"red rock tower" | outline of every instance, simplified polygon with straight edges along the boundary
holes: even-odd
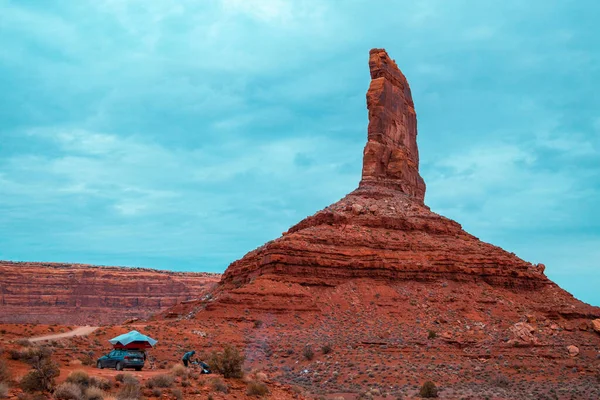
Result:
[[[231,264],[223,276],[222,283],[244,284],[260,276],[275,280],[311,285],[335,286],[356,278],[362,278],[392,281],[409,280],[428,281],[442,278],[460,281],[482,281],[496,286],[534,288],[548,284],[549,280],[543,275],[543,269],[497,247],[483,242],[464,231],[458,223],[434,213],[424,204],[425,184],[418,171],[419,159],[416,137],[417,131],[416,113],[406,78],[383,49],[372,49],[369,64],[372,79],[367,94],[368,120],[368,139],[364,152],[362,179],[358,188],[337,202],[296,224],[281,237],[264,245]]]
[[[367,94],[367,106],[369,114],[368,139],[364,152],[361,186],[372,185],[381,185],[396,189],[418,200],[423,201],[425,193],[425,182],[419,174],[419,157],[417,143],[417,124],[416,115],[409,85],[405,77],[384,49],[372,49],[370,53],[369,66],[372,79]]]

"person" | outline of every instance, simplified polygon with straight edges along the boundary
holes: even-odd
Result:
[[[182,359],[183,363],[185,367],[188,367],[192,357],[195,355],[195,351],[190,351],[185,353]]]

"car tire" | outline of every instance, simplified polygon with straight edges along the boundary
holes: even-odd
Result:
[[[98,369],[103,369],[104,367],[101,361],[98,361],[96,366],[97,366]]]
[[[116,370],[118,371],[122,371],[123,369],[123,367],[121,363],[119,362],[118,361],[115,367]]]

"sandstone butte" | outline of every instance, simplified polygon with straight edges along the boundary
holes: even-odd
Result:
[[[367,144],[364,149],[362,179],[358,188],[339,201],[300,222],[278,239],[263,246],[230,265],[222,279],[224,286],[246,284],[259,277],[298,283],[304,285],[336,286],[350,279],[363,278],[392,281],[403,280],[425,281],[439,279],[478,282],[506,288],[537,289],[553,284],[544,276],[544,266],[531,264],[500,248],[483,242],[464,231],[458,223],[433,212],[424,204],[425,184],[419,173],[419,156],[417,144],[417,120],[413,101],[407,80],[385,51],[376,49],[370,52],[369,65],[372,79],[367,94],[367,104],[369,119]]]
[[[130,318],[144,318],[184,301],[202,297],[214,283],[218,282],[220,275],[207,273],[179,273],[136,268],[100,267],[77,264],[39,263],[21,263],[0,261],[0,322],[9,323],[25,323],[98,324],[121,323]]]
[[[482,241],[463,230],[460,224],[433,212],[424,203],[426,186],[419,172],[416,113],[409,85],[399,68],[383,49],[372,49],[369,60],[371,82],[366,96],[369,121],[360,186],[337,202],[297,223],[280,237],[252,251],[228,266],[218,286],[204,299],[174,307],[150,320],[154,323],[174,323],[178,330],[202,332],[202,339],[194,341],[201,350],[232,343],[245,349],[248,362],[274,376],[277,380],[326,393],[356,392],[374,387],[391,394],[414,394],[417,386],[429,379],[446,386],[447,399],[476,394],[492,398],[523,398],[533,392],[549,396],[566,386],[586,398],[600,398],[598,386],[600,335],[594,331],[592,321],[600,316],[600,309],[581,302],[549,280],[544,273],[545,265],[528,263],[512,253]],[[506,396],[496,397],[485,388],[498,389],[502,386]],[[306,348],[314,349],[316,356],[312,360],[302,356]],[[332,346],[332,353],[320,353],[321,346]],[[580,349],[576,356],[569,346]]]

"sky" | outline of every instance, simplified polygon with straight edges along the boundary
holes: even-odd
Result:
[[[599,1],[593,0],[423,0],[417,1],[285,0],[60,0],[54,1],[0,0],[0,259],[67,262],[148,267],[184,271],[224,271],[228,264],[353,190],[360,180],[362,151],[366,141],[367,116],[365,94],[369,83],[368,50],[384,47],[409,79],[417,112],[422,175],[427,183],[426,202],[432,210],[460,222],[466,231],[535,263],[545,263],[547,276],[582,300],[600,306],[600,95]]]

